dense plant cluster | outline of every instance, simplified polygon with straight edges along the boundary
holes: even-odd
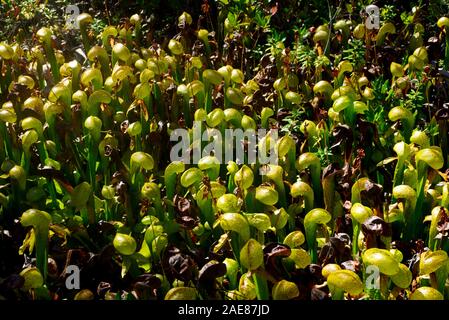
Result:
[[[163,41],[149,43],[141,15],[136,14],[95,31],[91,14],[83,13],[77,17],[82,55],[63,50],[49,25],[36,31],[32,41],[0,41],[0,299],[96,299],[117,300],[150,299],[262,299],[340,300],[379,299],[449,299],[449,179],[448,175],[449,63],[449,17],[428,15],[438,9],[421,5],[399,12],[395,7],[381,6],[380,29],[367,29],[364,14],[358,15],[364,4],[329,7],[329,22],[304,20],[287,30],[273,27],[296,5],[265,1],[221,1],[216,24],[205,0],[199,23],[186,11],[176,18],[177,34]],[[276,149],[278,164],[220,163],[214,153],[203,155],[198,164],[170,161],[171,133],[181,127],[193,134],[193,121],[201,122],[200,132],[267,129],[278,130],[279,140],[268,135],[258,142],[259,151],[270,145]],[[72,290],[65,285],[71,265],[80,267],[80,289]],[[194,138],[188,152],[201,148],[206,142]],[[298,22],[306,15],[302,11],[291,21]]]

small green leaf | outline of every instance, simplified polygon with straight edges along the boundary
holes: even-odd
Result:
[[[92,192],[92,189],[89,183],[85,182],[82,182],[82,183],[75,187],[71,195],[71,205],[77,208],[78,209],[85,207],[90,196]]]
[[[271,224],[278,230],[283,229],[287,223],[289,218],[289,216],[285,209],[284,208],[280,208],[280,209],[275,210],[271,216]]]
[[[291,248],[291,249],[298,248],[305,242],[305,238],[304,234],[300,231],[293,231],[286,236],[283,242],[283,243]]]
[[[251,277],[250,272],[244,274],[240,277],[239,286],[239,290],[245,298],[247,300],[252,300],[256,298],[256,289]]]
[[[250,232],[249,225],[247,221],[244,216],[238,213],[226,213],[220,216],[220,224],[222,228],[226,231],[228,231],[228,230],[237,232],[240,235],[244,241],[248,240],[250,236]]]
[[[163,234],[164,233],[164,229],[163,226],[154,224],[150,226],[146,230],[144,238],[148,245],[152,244],[152,241],[157,237]]]
[[[146,225],[159,224],[159,222],[160,222],[158,218],[154,216],[149,215],[144,217],[143,217],[141,221],[142,224]]]
[[[289,257],[289,259],[291,259],[295,262],[295,266],[299,269],[303,269],[309,265],[310,265],[312,261],[310,255],[304,249],[300,248],[301,249],[291,249],[291,253]]]
[[[263,213],[257,213],[253,214],[245,214],[246,218],[247,218],[250,225],[260,231],[263,232],[267,231],[271,226],[271,221],[269,216]]]
[[[170,289],[167,293],[164,299],[167,300],[196,300],[197,296],[197,291],[195,288],[185,287],[177,287]]]
[[[391,279],[395,285],[399,287],[404,289],[409,287],[411,283],[412,279],[412,273],[409,268],[405,265],[400,263],[399,268],[399,272],[392,276],[391,275]]]
[[[249,239],[243,247],[240,252],[240,261],[243,266],[249,270],[255,270],[260,267],[263,263],[263,249],[260,243],[253,239]]]
[[[113,241],[113,244],[116,250],[121,254],[126,256],[131,255],[135,252],[136,248],[136,242],[134,238],[128,235],[120,233],[117,233]]]
[[[27,291],[31,289],[35,289],[40,287],[44,284],[44,280],[40,272],[37,268],[33,267],[29,267],[25,269],[19,274],[24,278],[24,283],[22,287],[22,290]]]
[[[281,280],[273,286],[272,293],[273,299],[276,300],[290,300],[295,298],[299,296],[299,290],[296,284],[292,282],[285,280]]]

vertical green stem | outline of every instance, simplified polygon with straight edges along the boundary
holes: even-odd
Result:
[[[154,100],[156,104],[157,108],[157,111],[159,116],[162,121],[165,121],[167,117],[166,116],[165,107],[164,109],[163,99],[160,88],[159,87],[157,83],[154,83],[154,88],[153,92],[154,96]]]
[[[445,51],[444,64],[444,68],[445,70],[449,70],[449,27],[446,26],[445,29]]]
[[[235,259],[238,263],[240,266],[240,252],[241,248],[240,241],[240,236],[235,232],[231,232],[231,238],[230,242],[231,246]],[[241,272],[243,271],[241,270],[240,270]]]
[[[88,36],[87,31],[85,26],[82,26],[80,29],[81,36],[83,45],[86,53],[87,54],[91,48],[90,41]]]
[[[333,288],[332,293],[331,291],[331,296],[332,300],[344,300],[344,291],[341,289],[337,288]]]
[[[89,134],[88,141],[88,152],[87,156],[88,164],[89,175],[89,179],[92,189],[95,193],[96,187],[96,174],[95,170],[96,160],[95,143],[93,137]]]
[[[13,154],[12,149],[11,142],[9,138],[9,135],[6,128],[6,124],[2,121],[0,121],[0,133],[3,140],[5,153],[5,156],[9,159],[13,160]]]
[[[352,219],[353,227],[353,233],[352,244],[352,248],[353,258],[355,258],[357,256],[359,248],[358,247],[358,239],[360,231],[360,224],[354,219]]]
[[[58,66],[55,54],[53,49],[49,43],[44,43],[44,49],[46,53],[52,71],[53,79],[55,83],[59,82],[60,80],[59,66]]]
[[[256,290],[256,295],[258,300],[269,300],[269,293],[267,281],[265,277],[257,271],[255,271],[252,275],[254,282]]]
[[[317,207],[322,207],[323,198],[322,195],[321,174],[321,169],[319,164],[311,166],[311,171],[312,185],[314,192],[314,196],[315,202]]]
[[[48,257],[47,253],[48,241],[48,231],[49,233],[48,227],[44,227],[40,228],[34,228],[35,233],[36,245],[36,265],[45,281],[46,281],[48,265]]]
[[[448,119],[444,119],[438,122],[439,131],[440,143],[440,146],[443,154],[444,166],[445,167],[447,167],[449,163],[448,154],[449,145],[448,140]],[[447,41],[446,46],[447,51],[448,49],[449,45],[449,41]],[[449,60],[449,52],[447,52],[446,55],[447,59]],[[448,62],[449,65],[449,61]]]
[[[28,151],[24,151],[22,154],[21,165],[24,169],[27,176],[29,172],[30,162],[30,152]]]
[[[210,82],[204,78],[203,80],[205,88],[205,103],[204,107],[206,112],[208,113],[211,111],[212,105],[212,86]]]
[[[279,195],[279,204],[281,208],[287,209],[287,201],[285,189],[284,182],[282,181],[275,181],[275,185]]]
[[[427,165],[421,161],[417,164],[418,175],[417,198],[415,209],[412,213],[410,221],[405,225],[407,226],[406,231],[404,235],[405,240],[408,241],[415,239],[421,238],[422,224],[422,211],[423,203],[425,199],[424,190],[427,177],[427,173],[426,169]]]
[[[236,186],[235,187],[234,179],[234,175],[236,174],[230,174],[228,175],[228,179],[227,188],[228,192],[233,192]]]

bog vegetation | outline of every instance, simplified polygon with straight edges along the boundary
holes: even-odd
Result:
[[[172,13],[159,18],[148,11],[163,6],[154,0],[142,12],[120,16],[107,8],[76,16],[77,28],[70,29],[55,8],[65,0],[40,5],[39,1],[1,1],[0,47],[0,299],[95,299],[118,300],[149,299],[233,299],[368,300],[449,299],[449,177],[448,136],[449,122],[449,7],[446,1],[374,2],[379,8],[379,27],[367,28],[365,8],[371,1],[318,1],[221,0],[203,2],[189,11],[175,0],[166,2]],[[170,161],[171,133],[180,127],[192,132],[194,120],[201,122],[200,132],[271,129],[280,133],[276,141],[267,135],[257,145],[274,147],[279,164],[219,163],[213,153],[204,156],[195,164]],[[66,288],[67,268],[74,265],[80,269],[80,289]],[[190,153],[208,142],[191,139]],[[143,1],[129,7],[135,10],[144,7]]]

